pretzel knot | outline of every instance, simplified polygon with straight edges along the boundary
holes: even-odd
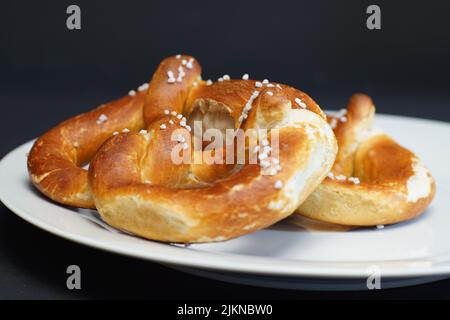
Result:
[[[337,142],[324,114],[317,104],[304,93],[286,85],[250,80],[224,80],[214,83],[206,82],[200,79],[201,67],[194,58],[187,56],[175,56],[162,61],[145,90],[64,122],[44,135],[35,143],[28,162],[30,174],[35,185],[45,194],[60,203],[83,207],[95,207],[105,221],[113,226],[153,240],[176,242],[203,242],[220,241],[243,235],[268,226],[290,215],[322,181],[333,164],[337,151]],[[209,150],[203,140],[211,128],[223,134],[218,148]],[[235,133],[239,128],[245,134],[242,146],[246,156],[238,160],[239,151],[234,143],[239,139],[237,134],[228,139],[230,131]],[[199,158],[232,159],[232,162],[185,161]],[[89,173],[79,167],[86,162],[90,162]],[[271,157],[275,150],[272,145],[277,140],[276,157]],[[110,136],[115,131],[122,131],[126,126],[129,130]],[[251,142],[254,137],[258,141],[255,147]]]
[[[398,144],[390,137],[379,130],[373,127],[375,108],[371,99],[363,94],[355,94],[350,99],[347,109],[342,110],[340,115],[328,118],[329,123],[334,129],[339,147],[339,151],[332,169],[328,176],[322,183],[296,211],[302,215],[317,220],[341,225],[358,226],[369,226],[390,224],[414,218],[426,209],[435,195],[435,182],[431,174],[414,153]]]

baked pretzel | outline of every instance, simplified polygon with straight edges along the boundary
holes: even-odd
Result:
[[[137,131],[145,127],[145,121],[152,121],[150,109],[144,116],[145,97],[150,85],[146,83],[139,87],[137,91],[131,90],[128,95],[99,107],[89,112],[78,115],[63,122],[50,130],[39,138],[33,146],[28,157],[28,169],[32,182],[43,194],[56,202],[66,205],[83,208],[95,208],[87,177],[87,171],[81,167],[89,163],[100,146],[114,133],[121,131]],[[159,68],[164,68],[168,65],[179,64],[178,60],[189,61],[185,74],[179,75],[179,80],[184,80],[178,83],[180,99],[185,99],[188,89],[196,79],[200,71],[198,64],[193,64],[193,58],[189,56],[164,59]],[[164,98],[169,104],[171,97],[169,96],[170,92],[155,92],[151,90],[150,96],[158,96]]]
[[[89,162],[102,143],[111,136],[113,132],[125,129],[132,130],[138,130],[144,126],[142,114],[145,94],[144,90],[100,106],[89,112],[81,114],[61,123],[40,137],[34,144],[28,157],[28,171],[34,185],[46,196],[59,203],[72,206],[86,208],[94,208],[94,204],[88,183],[87,171],[81,167]]]
[[[340,116],[328,116],[328,122],[333,128],[338,142],[339,150],[334,165],[328,176],[322,183],[297,210],[302,216],[325,222],[353,226],[369,226],[391,224],[414,218],[425,210],[432,200],[435,193],[435,182],[430,173],[415,154],[401,146],[386,134],[373,128],[373,121],[375,110],[372,100],[365,94],[356,94],[351,97],[346,110],[342,110]]]
[[[266,81],[224,79],[215,83],[197,80],[187,88],[174,81],[179,60],[172,59],[168,63],[163,62],[154,75],[147,93],[144,115],[147,124],[146,131],[122,133],[107,140],[94,156],[89,169],[89,180],[96,208],[106,222],[113,226],[146,238],[160,241],[189,243],[222,241],[264,228],[290,215],[324,178],[334,162],[337,146],[334,135],[318,105],[304,93],[287,86]],[[196,121],[201,121],[202,129],[266,129],[270,132],[252,152],[260,150],[257,163],[251,163],[248,158],[241,164],[232,165],[187,163],[175,164],[171,159],[172,151],[177,148],[191,156],[197,152],[204,155],[205,149],[196,149],[191,134]],[[272,129],[277,129],[279,141],[278,161],[269,163],[267,159],[270,148],[267,140],[273,140]],[[200,70],[192,60],[192,70]]]
[[[288,86],[265,81],[243,80],[229,80],[229,76],[216,83],[201,81],[201,67],[193,57],[177,55],[163,60],[155,72],[149,85],[141,86],[137,93],[132,90],[129,95],[63,122],[46,133],[36,141],[28,157],[28,168],[32,182],[42,193],[56,202],[77,207],[96,208],[105,220],[112,225],[150,239],[174,242],[198,242],[221,241],[263,228],[291,214],[324,178],[331,167],[337,151],[337,145],[332,131],[325,121],[326,117],[317,104],[304,93]],[[270,134],[251,152],[258,154],[256,148],[260,149],[257,163],[251,163],[248,156],[242,164],[174,163],[171,158],[172,151],[180,146],[190,154],[203,156],[217,153],[192,147],[191,131],[197,120],[201,122],[202,129],[216,128],[223,132],[227,129],[278,129],[280,145],[277,158],[267,165]],[[172,139],[176,129],[182,140]],[[81,166],[90,163],[89,173]],[[249,152],[250,145],[245,139],[245,146]]]

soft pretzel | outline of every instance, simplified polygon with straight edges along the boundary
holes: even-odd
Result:
[[[144,105],[151,105],[151,99],[146,103],[145,98],[157,97],[168,105],[172,103],[171,99],[185,99],[187,90],[197,78],[200,73],[199,65],[189,56],[180,56],[179,59],[174,58],[162,60],[159,69],[181,64],[177,61],[190,61],[184,75],[180,76],[178,96],[170,96],[170,91],[165,92],[163,86],[158,87],[158,91],[153,91],[146,82],[136,90],[131,90],[128,95],[99,107],[89,112],[78,115],[63,122],[47,132],[38,139],[33,146],[28,157],[28,169],[32,182],[44,195],[61,204],[84,208],[95,208],[87,177],[87,170],[83,169],[83,165],[89,163],[98,148],[114,133],[121,131],[137,131],[144,128],[146,122],[152,123],[151,108],[144,114]],[[150,95],[146,95],[147,90],[151,90]]]
[[[144,115],[147,125],[146,131],[123,133],[112,137],[103,144],[94,157],[89,168],[89,180],[96,207],[104,220],[113,226],[153,240],[173,242],[202,242],[221,241],[249,233],[268,226],[290,215],[324,178],[334,162],[337,146],[333,132],[325,120],[325,116],[315,102],[305,94],[286,85],[250,80],[228,80],[212,83],[197,80],[188,85],[174,81],[180,61],[173,58],[162,63],[154,75],[145,99]],[[182,145],[182,150],[191,156],[197,152],[204,156],[205,149],[193,149],[191,134],[195,132],[196,121],[202,121],[200,125],[203,129],[277,129],[279,142],[278,161],[269,164],[266,158],[270,148],[267,141],[273,139],[272,130],[251,153],[260,150],[258,163],[252,164],[247,158],[244,163],[233,165],[186,163],[175,165],[171,158],[171,152]],[[199,72],[196,60],[190,60],[192,69]],[[173,140],[174,135],[187,137]],[[266,173],[267,166],[273,169]]]
[[[324,222],[353,226],[369,226],[390,224],[414,218],[425,210],[432,200],[435,193],[435,182],[430,173],[415,154],[401,146],[388,136],[372,126],[375,110],[372,100],[364,94],[356,94],[351,97],[347,109],[336,117],[329,116],[328,121],[334,129],[338,143],[339,149],[334,165],[328,176],[322,183],[297,210],[301,215]]]
[[[88,183],[87,171],[80,167],[89,162],[102,143],[111,136],[113,132],[125,129],[132,130],[138,130],[144,126],[142,112],[145,92],[142,90],[101,106],[94,110],[74,117],[58,125],[40,137],[33,146],[28,157],[28,169],[33,184],[45,195],[53,200],[62,204],[86,208],[94,208],[94,204]]]

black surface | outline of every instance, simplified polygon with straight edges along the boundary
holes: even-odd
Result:
[[[381,31],[371,32],[365,29],[365,11],[368,1],[260,2],[226,2],[208,1],[172,2],[127,1],[120,4],[109,1],[75,1],[82,9],[82,30],[74,32],[65,28],[65,9],[72,1],[2,1],[0,13],[0,142],[0,157],[19,145],[41,134],[59,121],[117,97],[147,80],[162,57],[180,52],[190,53],[198,57],[204,69],[204,78],[216,78],[226,73],[236,77],[247,72],[257,78],[265,78],[294,85],[308,92],[326,109],[342,108],[352,91],[364,91],[373,96],[379,112],[450,121],[449,65],[450,41],[449,3],[434,1],[380,1],[383,22]],[[401,289],[384,290],[380,292],[332,293],[277,290],[229,284],[187,275],[153,263],[119,256],[78,245],[51,235],[28,224],[0,204],[0,298],[147,298],[151,299],[284,298],[450,298],[450,281]],[[77,292],[66,290],[66,266],[77,263],[82,269],[82,290]]]

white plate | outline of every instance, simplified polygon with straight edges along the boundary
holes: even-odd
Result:
[[[283,224],[223,243],[193,245],[187,248],[149,241],[128,235],[109,231],[86,219],[77,211],[52,203],[38,193],[30,184],[26,169],[26,155],[31,146],[31,142],[19,147],[7,155],[0,163],[0,199],[8,208],[27,221],[56,235],[87,245],[109,251],[159,262],[192,273],[227,281],[274,287],[301,289],[353,289],[365,287],[367,277],[374,269],[380,271],[382,287],[389,287],[420,283],[450,277],[450,165],[450,124],[441,122],[387,115],[376,115],[376,125],[388,132],[403,145],[415,151],[425,162],[437,180],[437,195],[427,212],[416,220],[387,227],[381,230],[373,229],[364,229],[347,232],[308,232],[301,229],[292,229]]]

